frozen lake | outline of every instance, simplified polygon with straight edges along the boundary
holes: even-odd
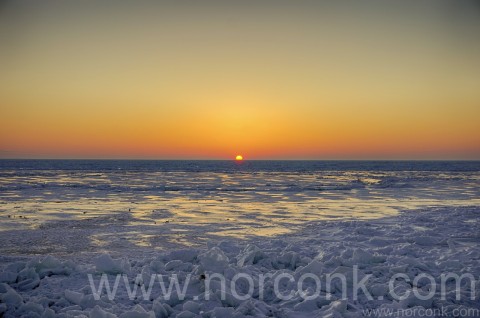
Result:
[[[433,162],[295,161],[247,161],[240,163],[228,161],[43,161],[28,160],[22,161],[2,160],[0,164],[0,237],[5,243],[0,248],[0,253],[25,255],[49,253],[61,255],[107,251],[123,253],[144,248],[151,249],[176,248],[184,246],[204,246],[208,241],[228,238],[247,239],[296,232],[309,222],[322,220],[357,219],[372,219],[395,215],[402,210],[411,210],[427,207],[480,205],[480,164],[476,162]],[[29,243],[34,237],[36,244]]]
[[[241,163],[225,161],[24,161],[2,160],[0,167],[0,316],[51,317],[293,317],[425,316],[429,313],[474,317],[480,316],[480,166],[478,162],[248,161]],[[185,289],[165,294],[163,277],[176,280]],[[114,297],[98,286],[104,277],[113,286],[118,281]],[[210,275],[220,275],[231,289],[224,294],[222,284],[210,284]],[[359,276],[365,287],[359,296],[353,282]],[[332,285],[328,280],[331,274],[344,279]],[[152,292],[147,297],[140,294],[140,289]]]

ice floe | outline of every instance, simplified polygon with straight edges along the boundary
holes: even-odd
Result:
[[[480,221],[480,209],[476,207],[448,208],[443,207],[409,211],[394,217],[369,221],[332,221],[311,223],[299,232],[268,239],[248,242],[230,240],[210,243],[204,248],[174,250],[147,254],[142,258],[126,255],[116,259],[107,254],[101,254],[80,264],[53,256],[35,257],[3,263],[0,274],[0,315],[7,317],[72,317],[76,316],[97,317],[358,317],[373,309],[396,310],[446,309],[450,312],[458,308],[480,309],[480,239],[478,232]],[[362,284],[362,278],[365,287],[354,289],[355,282]],[[115,295],[107,293],[117,285]]]

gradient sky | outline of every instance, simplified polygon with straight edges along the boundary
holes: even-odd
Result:
[[[0,158],[140,158],[229,159],[240,153],[247,159],[480,159],[480,1],[265,1],[37,1],[0,1]]]

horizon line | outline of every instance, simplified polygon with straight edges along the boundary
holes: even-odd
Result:
[[[348,159],[342,158],[327,159],[325,158],[321,159],[303,158],[287,158],[265,159],[249,159],[247,158],[242,161],[310,161],[480,161],[480,158],[476,159],[456,158],[458,159],[432,158],[423,158],[419,159],[405,158],[358,158],[359,159],[352,158]],[[227,159],[220,159],[218,158],[214,159],[176,158],[52,158],[38,157],[36,158],[0,158],[0,161],[13,160],[51,160],[66,161],[70,160],[73,161],[77,160],[92,161],[231,161],[235,162],[235,158]]]

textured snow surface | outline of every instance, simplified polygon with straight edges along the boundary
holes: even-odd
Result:
[[[72,317],[76,316],[97,317],[294,317],[357,317],[365,314],[365,309],[382,308],[445,308],[450,311],[456,308],[480,308],[480,283],[474,286],[476,294],[472,300],[469,281],[461,281],[461,298],[456,300],[454,280],[447,284],[447,295],[442,300],[439,287],[431,299],[423,300],[412,297],[397,301],[388,293],[388,281],[397,273],[405,274],[412,280],[421,273],[429,273],[439,284],[441,273],[472,274],[476,280],[480,280],[480,208],[476,206],[427,208],[404,212],[395,216],[372,220],[311,222],[297,232],[270,238],[246,241],[231,239],[213,242],[202,247],[127,254],[121,257],[100,253],[82,261],[67,257],[40,256],[36,257],[2,256],[0,279],[0,315],[7,317]],[[280,287],[283,294],[293,293],[289,300],[278,299],[273,292],[274,277],[287,273],[296,279],[308,273],[318,276],[323,283],[326,273],[344,273],[349,281],[346,298],[342,297],[340,282],[328,294],[322,284],[319,297],[305,299],[316,287],[313,280],[304,280],[303,293],[297,289],[297,282],[281,280]],[[252,298],[239,300],[229,292],[222,299],[219,286],[214,281],[205,289],[204,277],[216,273],[224,275],[228,287],[236,273],[244,273],[254,278]],[[105,292],[96,300],[91,289],[88,273],[97,287],[102,274],[107,274],[111,285],[119,273],[128,278],[130,288],[137,286],[137,298],[130,300],[122,278],[114,299],[110,300]],[[189,279],[183,300],[175,290],[168,300],[162,293],[160,283],[154,282],[151,295],[146,300],[141,295],[141,289],[148,289],[151,274],[161,274],[168,278],[175,274],[181,285]],[[371,275],[365,284],[374,299],[369,301],[361,291],[355,300],[350,282],[354,267],[358,268],[358,276]],[[415,288],[423,292],[430,292],[432,281],[422,280],[415,286],[404,281],[396,281],[395,289],[399,294]],[[240,279],[235,283],[239,295],[245,295],[251,286]],[[260,292],[258,277],[270,273]],[[206,292],[210,292],[209,300],[205,300]]]

